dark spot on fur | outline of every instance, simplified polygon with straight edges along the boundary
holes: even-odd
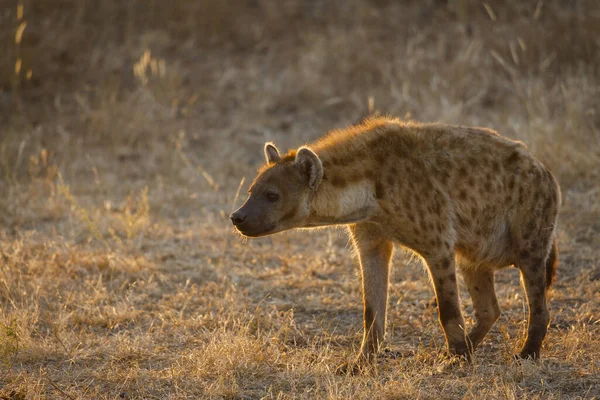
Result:
[[[477,159],[474,157],[469,157],[468,161],[469,165],[473,168],[476,168],[478,164]]]
[[[387,178],[388,183],[391,187],[393,185],[395,180],[395,176],[391,175],[390,174]]]
[[[474,289],[476,292],[479,292],[480,290],[478,286],[475,286]]]
[[[519,152],[515,150],[510,155],[506,160],[506,163],[507,167],[508,167],[515,163],[519,160],[520,156]]]
[[[443,269],[447,269],[450,268],[451,264],[451,260],[448,258],[447,258],[442,261],[441,265]]]
[[[355,160],[358,159],[367,157],[368,153],[366,149],[363,148],[356,150],[352,158]]]
[[[444,326],[450,322],[450,321],[455,320],[460,318],[460,312],[457,306],[454,302],[447,300],[440,301],[438,297],[438,310],[440,321]]]
[[[519,203],[523,203],[524,201],[524,190],[521,186],[519,189],[518,199]]]
[[[508,182],[508,188],[509,190],[513,190],[515,185],[515,177],[511,175]]]
[[[453,274],[449,276],[449,279],[450,281],[455,283],[456,281],[456,276],[457,275]]]
[[[396,155],[401,158],[403,158],[409,155],[410,154],[408,150],[408,149],[403,146],[397,146],[395,150]]]
[[[458,174],[460,178],[462,178],[466,177],[468,173],[466,168],[463,166],[461,166],[458,170]]]
[[[467,193],[465,189],[461,189],[459,193],[459,199],[463,201],[466,201],[467,197]]]
[[[335,187],[341,187],[345,186],[346,183],[344,179],[340,176],[336,175],[331,180],[332,185]]]
[[[403,202],[404,208],[408,211],[412,210],[411,209],[412,204],[410,200],[410,197],[406,196],[405,195],[402,199],[402,204]]]
[[[384,190],[383,186],[380,181],[377,181],[375,187],[375,197],[378,199],[382,199],[384,196]]]
[[[519,255],[521,259],[521,260],[525,260],[529,258],[531,253],[526,249],[522,249],[524,250],[521,250]]]

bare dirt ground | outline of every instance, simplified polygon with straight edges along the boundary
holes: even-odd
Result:
[[[124,1],[14,0],[0,3],[0,399],[181,399],[328,398],[332,399],[417,398],[600,398],[600,7],[595,0],[482,2],[476,1],[236,1],[130,0]],[[343,230],[299,231],[244,242],[234,233],[228,219],[263,160],[262,144],[273,139],[280,148],[296,147],[332,129],[347,126],[369,113],[369,108],[407,119],[485,126],[522,142],[557,175],[564,194],[558,236],[561,255],[557,282],[549,294],[552,320],[540,363],[511,360],[526,335],[526,307],[518,273],[513,267],[497,273],[498,296],[503,313],[470,364],[453,364],[444,357],[444,343],[427,275],[418,259],[398,248],[392,274],[386,349],[372,369],[356,376],[336,375],[336,367],[354,355],[360,345],[362,312],[359,272]],[[467,324],[472,323],[471,302],[461,289]]]

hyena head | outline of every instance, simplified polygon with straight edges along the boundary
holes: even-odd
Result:
[[[271,143],[266,143],[264,149],[267,165],[261,170],[249,189],[249,197],[239,209],[232,213],[230,217],[237,230],[245,236],[254,237],[267,235],[298,227],[304,226],[310,214],[312,197],[322,180],[323,176],[323,167],[319,158],[313,151],[306,147],[300,148],[297,152],[281,157],[276,147]]]

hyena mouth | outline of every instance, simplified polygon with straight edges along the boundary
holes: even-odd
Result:
[[[247,237],[259,237],[268,235],[274,232],[276,225],[271,223],[269,226],[248,227],[240,226],[236,226],[236,229],[243,235]]]

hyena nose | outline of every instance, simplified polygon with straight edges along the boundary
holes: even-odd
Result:
[[[238,210],[238,211],[235,212],[231,214],[230,218],[234,225],[238,225],[244,222],[246,218],[246,215]]]

